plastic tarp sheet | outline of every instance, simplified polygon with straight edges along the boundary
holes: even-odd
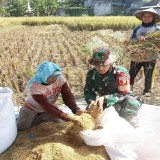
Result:
[[[138,156],[138,159],[141,160],[159,160],[160,158],[160,106],[155,106],[151,105],[143,104],[141,109],[139,113],[139,123],[140,127],[137,129],[141,134],[142,137],[139,139],[140,143],[140,146],[138,146],[138,150],[136,151]]]

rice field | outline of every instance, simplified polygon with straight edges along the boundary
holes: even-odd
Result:
[[[23,18],[0,18],[0,57],[1,61],[0,70],[0,86],[8,86],[14,91],[13,97],[15,105],[23,105],[23,102],[26,95],[26,86],[27,82],[33,75],[38,64],[46,60],[54,62],[61,67],[64,75],[68,81],[68,83],[76,99],[83,98],[83,89],[85,81],[85,77],[86,73],[91,66],[88,64],[88,60],[92,52],[93,48],[101,46],[107,47],[117,56],[117,60],[116,64],[129,68],[130,61],[129,56],[125,51],[124,41],[128,40],[133,27],[139,24],[139,21],[132,17],[42,17],[27,17]],[[159,104],[159,87],[157,87],[159,83],[159,63],[158,61],[156,75],[155,86],[152,98],[145,99],[145,103],[155,104]],[[141,71],[137,77],[134,90],[135,94],[140,95],[143,89],[143,71]],[[58,100],[61,104],[61,99]]]
[[[0,18],[0,82],[0,86],[5,86],[10,87],[13,91],[13,101],[15,106],[22,106],[26,95],[26,85],[28,81],[34,74],[38,64],[44,61],[51,61],[60,66],[65,77],[76,99],[77,100],[84,97],[83,94],[83,89],[85,82],[85,77],[87,72],[91,67],[88,63],[92,50],[96,47],[105,47],[110,48],[110,51],[117,56],[116,64],[125,67],[129,69],[130,61],[130,56],[126,49],[126,41],[128,41],[132,28],[140,23],[133,17],[42,17],[25,17],[23,18]],[[83,159],[96,159],[100,160],[109,159],[104,146],[95,147],[86,145],[78,136],[78,125],[69,124],[72,122],[58,123],[46,122],[25,131],[19,132],[15,141],[4,153],[0,155],[1,160],[11,159],[15,160],[20,159],[32,160],[36,159],[64,159],[68,160]],[[160,62],[157,60],[155,79],[151,97],[147,98],[142,96],[144,80],[144,75],[143,70],[140,71],[135,80],[134,92],[136,95],[141,97],[144,103],[159,105],[160,101],[159,97],[160,87],[159,88],[160,80],[159,76],[160,70]],[[59,98],[59,104],[63,104],[61,98]]]

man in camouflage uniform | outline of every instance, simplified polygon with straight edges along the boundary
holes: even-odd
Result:
[[[86,78],[86,83],[84,89],[84,93],[85,99],[88,105],[92,103],[96,103],[101,111],[111,106],[114,106],[116,111],[118,112],[120,116],[124,118],[128,121],[135,127],[139,126],[138,125],[137,121],[137,113],[141,106],[141,102],[138,98],[134,96],[130,90],[130,81],[129,83],[130,78],[127,69],[124,68],[119,66],[113,65],[113,63],[116,59],[116,57],[115,56],[111,54],[109,50],[104,48],[98,48],[93,51],[93,52],[92,56],[89,61],[90,64],[95,66],[93,68],[88,71]]]

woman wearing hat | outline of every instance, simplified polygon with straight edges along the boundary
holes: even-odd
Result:
[[[84,89],[84,93],[85,99],[88,105],[92,103],[96,103],[99,107],[100,111],[101,111],[113,105],[120,116],[121,116],[130,122],[133,126],[137,127],[137,113],[140,107],[141,107],[141,103],[130,91],[129,75],[127,69],[124,68],[119,66],[113,65],[113,63],[116,59],[116,57],[115,56],[111,54],[109,50],[104,48],[95,48],[93,52],[92,56],[89,61],[90,64],[94,66],[93,68],[88,71],[86,78],[86,83]]]
[[[60,118],[61,119],[65,121],[69,121],[68,114],[58,109],[56,102],[59,95],[61,93],[64,102],[66,106],[67,106],[71,109],[73,113],[79,115],[84,112],[77,106],[77,105],[66,81],[62,74],[61,69],[55,64],[54,63],[45,61],[46,62],[41,63],[37,68],[36,73],[28,83],[27,88],[28,94],[25,100],[24,106],[21,108],[17,122],[18,131],[19,130],[24,130],[30,127],[35,123],[37,122],[37,120],[42,122],[45,121],[55,121],[60,122]]]
[[[160,22],[160,16],[153,8],[149,8],[135,13],[136,18],[137,18],[142,21],[142,24],[134,29],[132,34],[131,36],[131,40],[145,41],[145,37],[146,35],[157,31],[160,30],[160,26],[159,26],[155,23]],[[154,59],[151,61],[142,60],[138,60],[132,59],[131,61],[129,75],[130,73],[130,78],[131,90],[133,90],[134,80],[136,76],[142,67],[144,68],[145,82],[145,84],[143,94],[146,96],[150,96],[151,89],[152,85],[154,69],[155,69],[156,59]]]

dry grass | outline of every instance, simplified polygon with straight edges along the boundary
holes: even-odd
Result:
[[[85,75],[87,71],[90,67],[88,64],[88,60],[90,56],[92,49],[94,45],[90,46],[90,42],[98,39],[99,43],[102,41],[109,44],[115,54],[122,58],[121,48],[117,46],[119,45],[114,46],[110,43],[113,42],[117,44],[120,42],[116,40],[121,37],[119,36],[125,35],[124,32],[115,32],[119,34],[113,37],[113,31],[111,32],[110,37],[106,36],[105,30],[89,32],[90,31],[75,31],[73,32],[67,29],[66,27],[58,25],[50,25],[48,26],[38,26],[32,27],[22,26],[0,33],[0,59],[2,59],[0,67],[0,85],[10,87],[14,92],[14,101],[15,105],[22,105],[26,94],[25,88],[28,80],[32,77],[38,64],[45,60],[52,61],[60,66],[76,98],[83,98],[83,88],[85,79]]]
[[[71,31],[65,27],[60,25],[49,25],[47,26],[36,26],[32,27],[26,26],[20,26],[9,28],[5,30],[1,30],[0,35],[0,57],[1,61],[0,70],[0,86],[7,86],[11,88],[14,92],[13,96],[15,105],[22,105],[26,94],[25,88],[28,80],[33,76],[36,68],[38,64],[45,60],[52,61],[58,64],[62,69],[64,75],[68,81],[72,91],[75,95],[76,99],[83,98],[83,89],[85,81],[85,76],[87,71],[91,66],[87,63],[93,48],[100,46],[108,46],[113,53],[117,55],[117,60],[116,64],[129,68],[130,60],[128,56],[128,53],[124,52],[123,42],[129,38],[130,31],[114,31],[110,29],[109,30],[85,31]],[[155,80],[155,87],[153,87],[153,96],[147,102],[151,104],[155,104],[159,105],[159,87],[157,87],[159,83],[159,60],[157,66],[157,70]],[[139,73],[136,78],[136,81],[134,91],[136,94],[140,94],[143,89],[143,76]]]

